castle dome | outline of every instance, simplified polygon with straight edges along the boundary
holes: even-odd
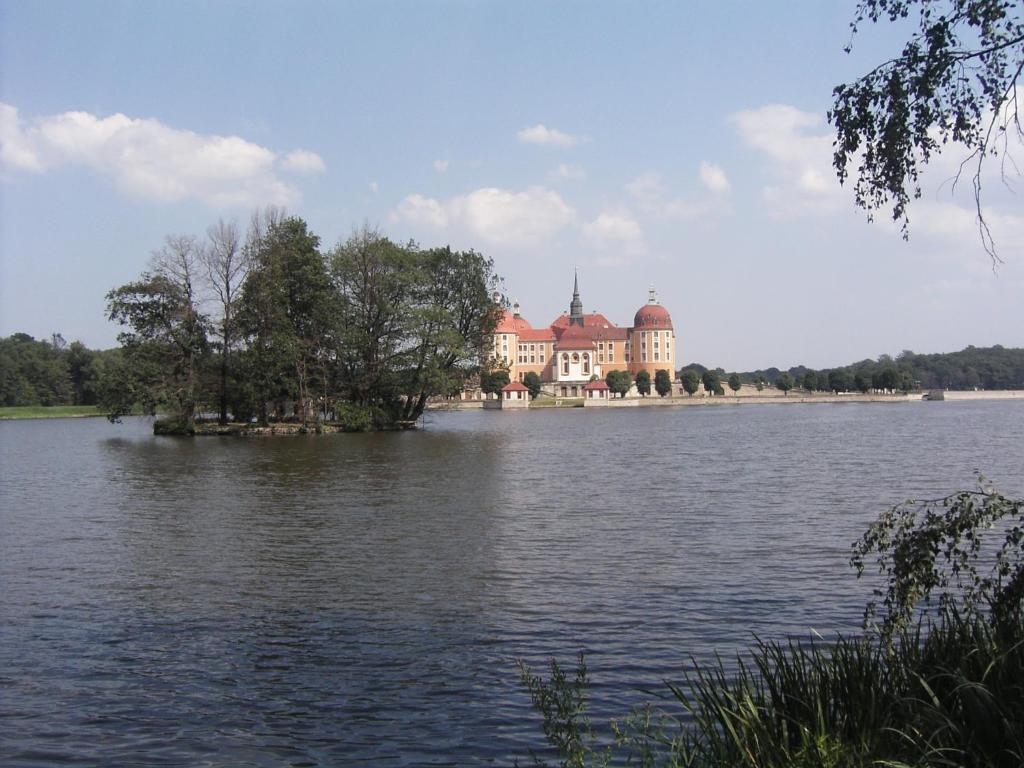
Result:
[[[650,291],[648,303],[638,309],[634,317],[634,329],[648,329],[657,330],[661,329],[672,330],[673,326],[669,312],[656,299],[653,287]]]
[[[518,333],[524,330],[532,330],[532,326],[527,320],[517,313],[513,313],[506,310],[502,312],[502,315],[495,330],[496,333]]]

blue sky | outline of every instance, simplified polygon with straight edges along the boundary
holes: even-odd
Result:
[[[995,275],[976,235],[970,195],[945,184],[960,155],[948,152],[924,178],[924,195],[911,210],[911,242],[886,221],[869,224],[830,172],[830,131],[824,119],[833,87],[899,51],[900,28],[865,29],[850,56],[842,52],[855,2],[678,4],[426,2],[336,3],[24,3],[0,3],[0,335],[23,331],[43,338],[55,331],[93,346],[112,346],[117,330],[103,318],[105,292],[137,276],[167,234],[202,233],[220,218],[246,220],[255,207],[275,203],[307,219],[328,248],[366,221],[396,239],[476,249],[494,258],[508,292],[535,326],[547,323],[568,306],[576,267],[585,308],[627,325],[652,284],[674,317],[681,359],[739,369],[800,364],[822,368],[884,353],[950,351],[970,344],[1024,346],[1024,222],[1019,197],[993,183],[987,201],[1004,264]]]

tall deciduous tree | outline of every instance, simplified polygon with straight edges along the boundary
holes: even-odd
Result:
[[[207,230],[208,241],[201,253],[206,272],[207,280],[216,300],[219,318],[214,326],[219,342],[219,420],[222,425],[228,422],[228,379],[231,368],[230,362],[235,342],[235,309],[247,271],[248,262],[242,250],[237,223],[220,221]]]
[[[150,271],[143,274],[138,281],[116,288],[107,294],[107,317],[126,328],[117,336],[126,354],[120,385],[108,387],[104,404],[113,420],[139,402],[152,414],[159,408],[167,408],[171,419],[187,431],[193,427],[197,407],[200,363],[208,350],[208,319],[198,308],[197,283],[200,268],[198,248],[194,238],[186,236],[168,237],[164,249],[154,254]]]
[[[339,298],[341,374],[353,402],[385,408],[394,419],[412,421],[421,415],[430,397],[450,392],[484,363],[485,347],[501,313],[490,297],[497,284],[492,262],[474,251],[454,251],[447,247],[422,250],[412,243],[401,247],[366,227],[335,249],[331,256],[332,281]]]
[[[950,142],[964,146],[967,156],[961,168],[971,167],[979,230],[983,245],[994,261],[999,261],[993,238],[982,211],[982,169],[987,158],[1002,154],[1002,174],[1020,171],[1009,153],[1024,140],[1016,86],[1024,69],[1024,16],[1020,0],[860,0],[852,27],[856,35],[865,22],[898,21],[916,15],[917,27],[900,54],[879,65],[854,82],[836,86],[829,119],[836,129],[834,165],[842,183],[855,174],[854,194],[857,205],[870,212],[891,206],[892,219],[900,221],[905,238],[908,231],[907,207],[911,199],[920,197],[919,173],[935,153]]]
[[[256,409],[264,423],[267,419],[267,402],[275,402],[280,413],[285,400],[295,401],[297,415],[305,422],[319,412],[310,405],[315,385],[322,375],[327,355],[325,341],[334,318],[329,280],[324,260],[319,251],[319,238],[310,232],[305,221],[292,217],[270,225],[260,241],[242,290],[237,316],[238,328],[248,341],[249,379],[253,387]]]
[[[738,393],[741,388],[742,384],[739,375],[736,373],[732,373],[728,379],[728,384],[730,388],[734,393]]]

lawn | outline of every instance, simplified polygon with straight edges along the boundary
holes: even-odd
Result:
[[[104,415],[96,406],[32,406],[10,407],[0,407],[0,420],[25,419],[62,418],[73,417],[93,417]]]

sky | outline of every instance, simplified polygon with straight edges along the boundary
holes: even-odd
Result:
[[[474,249],[492,258],[510,301],[538,328],[567,310],[577,269],[584,308],[627,326],[653,286],[672,316],[678,340],[677,358],[740,371],[803,364],[820,369],[902,351],[940,352],[987,345],[1024,346],[1024,208],[1012,189],[987,176],[985,204],[1003,263],[996,271],[980,244],[969,186],[948,183],[964,153],[954,146],[934,161],[910,210],[909,243],[883,213],[871,224],[831,169],[832,134],[825,118],[833,88],[898,53],[908,29],[887,25],[863,30],[847,55],[854,1],[796,0],[781,3],[441,2],[27,2],[0,0],[0,336],[22,331],[43,339],[55,331],[93,347],[114,346],[118,328],[104,317],[106,291],[136,278],[168,235],[203,235],[219,219],[247,222],[253,209],[274,204],[306,220],[328,250],[366,223],[396,240]]]

